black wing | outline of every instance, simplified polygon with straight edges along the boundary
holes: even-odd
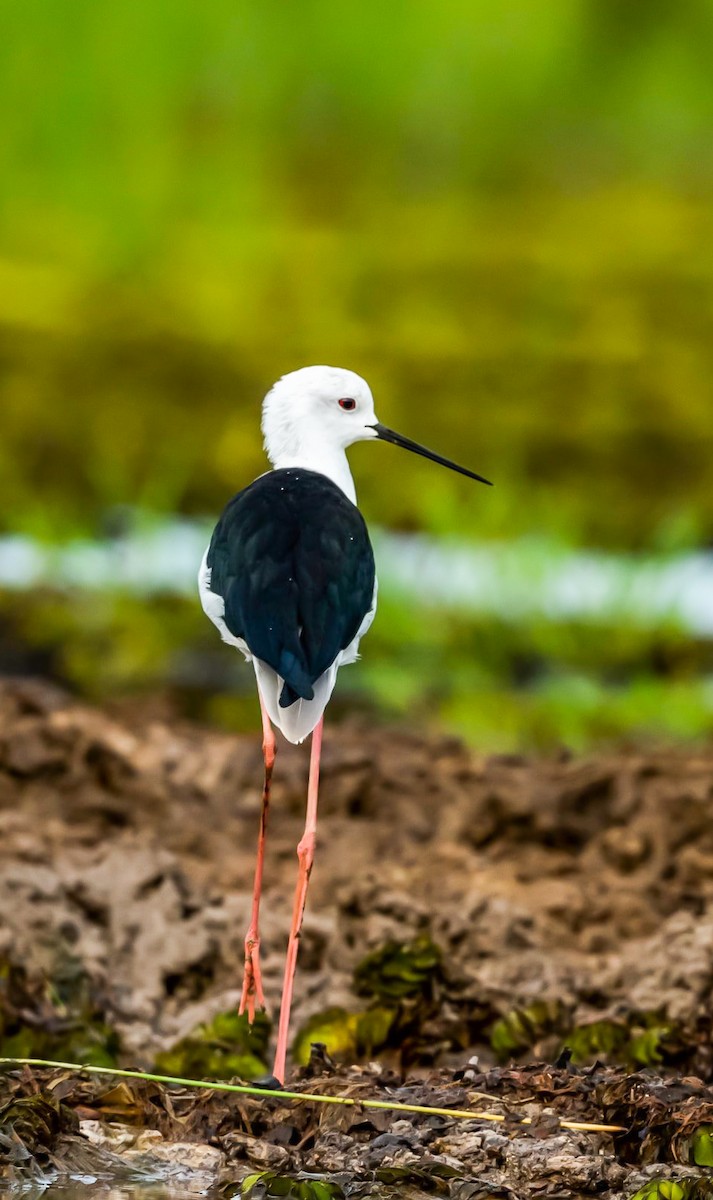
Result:
[[[299,698],[313,699],[313,685],[355,637],[372,603],[375,575],[373,553],[363,517],[335,483],[318,473],[298,467],[271,471],[240,492],[227,505],[213,533],[206,562],[211,571],[210,590],[222,596],[225,606],[224,621],[232,634],[243,639],[254,656],[268,664],[285,682],[279,705],[286,708]]]

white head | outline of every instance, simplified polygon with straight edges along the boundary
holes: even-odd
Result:
[[[266,395],[263,405],[262,428],[267,455],[274,467],[302,466],[325,474],[340,486],[351,499],[355,499],[354,488],[345,453],[346,448],[357,441],[377,439],[395,444],[471,478],[486,483],[490,482],[377,422],[371,390],[363,378],[346,369],[323,366],[313,366],[300,369],[283,376]]]
[[[310,366],[284,375],[266,395],[263,405],[262,426],[266,453],[274,465],[306,455],[313,457],[321,448],[326,454],[331,450],[342,452],[356,441],[372,439],[377,436],[374,427],[377,423],[371,391],[365,380],[350,370],[326,366]]]

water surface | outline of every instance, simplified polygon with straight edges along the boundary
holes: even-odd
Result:
[[[372,530],[382,594],[405,592],[416,601],[445,610],[497,615],[514,621],[536,615],[555,620],[580,618],[602,621],[612,617],[622,617],[646,628],[671,619],[693,635],[713,637],[713,553],[702,551],[660,556],[569,550],[547,540],[520,539],[510,542],[469,543]],[[211,523],[175,519],[137,529],[123,537],[101,541],[78,540],[52,547],[22,536],[0,537],[0,586],[19,590],[41,587],[123,590],[139,594],[164,593],[195,597],[197,568],[210,536]]]

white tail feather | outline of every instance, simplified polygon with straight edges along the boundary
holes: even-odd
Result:
[[[272,723],[279,728],[287,740],[295,744],[301,743],[313,731],[323,714],[335,685],[340,660],[338,658],[314,684],[314,698],[310,700],[299,699],[287,708],[281,708],[278,703],[284,682],[272,668],[257,658],[252,658],[259,691]]]

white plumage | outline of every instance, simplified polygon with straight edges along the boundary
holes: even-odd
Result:
[[[371,391],[366,381],[352,371],[323,365],[300,369],[282,377],[267,394],[263,402],[262,423],[265,450],[274,469],[301,467],[323,474],[339,487],[352,503],[356,505],[356,491],[346,455],[346,448],[358,440],[373,440],[378,436],[374,428],[377,423]],[[254,657],[244,639],[233,636],[224,619],[224,598],[210,590],[210,575],[206,549],[198,574],[199,593],[204,612],[216,626],[225,642],[241,651],[254,668],[258,688],[271,720],[291,743],[301,743],[313,730],[323,714],[334,688],[339,667],[357,661],[359,642],[368,630],[375,616],[378,585],[375,580],[372,602],[353,641],[338,654],[330,666],[314,684],[314,700],[298,700],[287,708],[280,708],[278,700],[285,682],[270,666]],[[354,410],[339,409],[338,400],[347,398],[355,402]]]
[[[363,379],[349,370],[320,366],[295,371],[279,380],[264,399],[262,423],[266,452],[274,468],[228,501],[198,572],[202,606],[225,640],[252,662],[261,701],[265,774],[251,916],[245,940],[245,971],[240,1008],[252,1022],[257,1005],[264,1005],[260,960],[259,912],[269,802],[276,747],[273,725],[291,742],[301,742],[312,732],[305,830],[298,846],[299,868],[287,954],[274,1067],[275,1080],[284,1082],[294,976],[309,879],[314,857],[324,710],[333,691],[339,666],[356,661],[360,642],[375,617],[377,590],[373,553],[364,521],[356,507],[355,489],[346,456],[347,447],[357,441],[378,439],[393,443],[477,480],[484,479],[377,423],[370,389]]]

